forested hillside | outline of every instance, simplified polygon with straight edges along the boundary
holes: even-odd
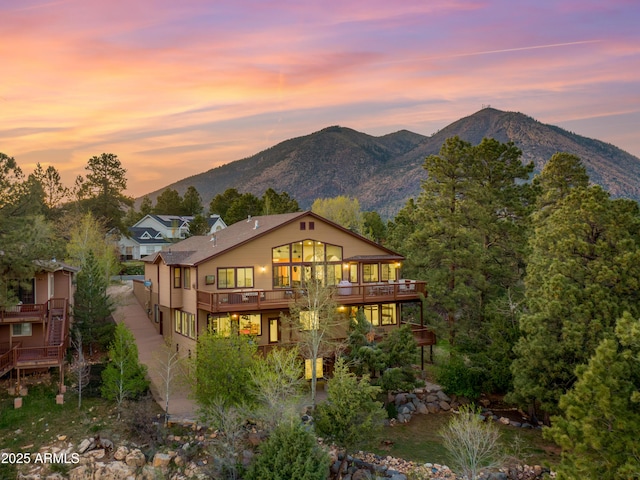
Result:
[[[408,198],[415,198],[426,175],[423,166],[425,157],[437,153],[446,139],[455,136],[476,145],[485,137],[504,142],[511,140],[523,151],[523,163],[534,162],[535,171],[539,171],[555,152],[566,152],[574,154],[581,158],[592,181],[603,186],[614,196],[640,199],[640,160],[612,145],[572,133],[557,127],[541,123],[521,113],[505,112],[490,108],[486,108],[456,122],[430,136],[424,136],[404,130],[379,137],[375,137],[347,128],[337,126],[329,127],[309,135],[287,140],[257,154],[179,181],[148,195],[153,200],[166,188],[173,188],[183,195],[189,186],[195,186],[206,204],[216,195],[230,188],[260,196],[269,188],[288,193],[297,200],[302,208],[309,208],[315,199],[344,195],[357,198],[364,210],[375,210],[388,219],[393,217]]]

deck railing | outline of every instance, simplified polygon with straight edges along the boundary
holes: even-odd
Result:
[[[197,295],[198,308],[211,312],[225,312],[267,309],[272,308],[285,308],[293,301],[305,296],[306,292],[304,288],[284,288],[276,290],[242,289],[227,292],[210,292],[198,290]],[[419,281],[408,281],[399,283],[377,283],[345,285],[334,286],[334,295],[336,302],[344,305],[368,303],[377,301],[384,302],[415,300],[426,294],[426,283]]]
[[[13,321],[21,319],[25,319],[41,321],[46,317],[47,309],[47,304],[22,304],[9,307],[6,307],[0,311],[0,321]]]

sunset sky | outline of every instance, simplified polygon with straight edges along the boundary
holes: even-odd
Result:
[[[116,153],[128,172],[129,194],[136,197],[224,163],[244,158],[292,137],[309,134],[331,125],[345,126],[376,136],[404,129],[427,135],[486,106],[525,113],[544,123],[555,124],[579,134],[609,142],[640,158],[640,0],[376,0],[272,1],[157,0],[0,0],[0,59],[0,151],[14,157],[27,174],[38,163],[55,166],[70,186],[93,154]]]

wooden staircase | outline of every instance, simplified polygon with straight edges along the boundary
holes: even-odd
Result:
[[[67,304],[66,300],[62,301],[61,299],[54,299],[49,301],[49,306],[48,327],[46,339],[46,346],[53,346],[62,345],[64,338],[65,325],[67,318]]]

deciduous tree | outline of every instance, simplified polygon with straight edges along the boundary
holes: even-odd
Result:
[[[254,403],[253,387],[250,373],[253,367],[255,360],[254,356],[257,349],[254,339],[248,335],[240,334],[234,326],[231,332],[227,333],[208,331],[198,336],[196,355],[192,361],[191,370],[193,374],[192,382],[195,400],[206,415],[207,408],[215,404],[224,407],[236,407]]]
[[[358,199],[345,196],[338,196],[331,198],[320,198],[315,200],[312,205],[311,210],[315,213],[353,232],[360,234],[364,234],[364,220]]]

